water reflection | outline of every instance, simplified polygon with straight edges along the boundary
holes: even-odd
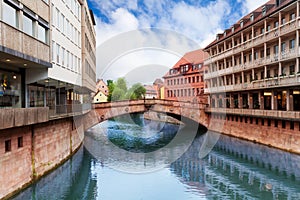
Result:
[[[109,141],[103,132],[98,132],[104,129],[94,128],[86,134],[85,143],[89,149],[81,148],[72,159],[19,195],[14,199],[87,199],[91,200],[98,199],[110,200],[119,199],[181,199],[288,199],[300,199],[300,156],[222,135],[214,148],[204,159],[199,156],[199,152],[205,139],[205,135],[198,135],[185,153],[180,145],[173,148],[171,152],[175,155],[179,153],[183,154],[180,158],[158,171],[139,174],[129,174],[114,170],[113,165],[126,165],[132,167],[138,165],[145,167],[159,165],[161,161],[165,162],[167,158],[166,154],[160,153],[147,156],[136,153],[141,160],[137,162],[124,152],[119,155],[108,145]],[[151,130],[155,128],[161,129],[163,125],[151,124]],[[113,159],[124,155],[126,159],[119,160]],[[130,131],[130,125],[126,126],[122,123],[118,127],[123,126]],[[109,126],[114,127],[116,122],[107,122]],[[211,138],[218,134],[209,131]],[[169,133],[177,129],[168,128]],[[88,152],[92,149],[93,155]],[[151,138],[155,135],[146,138]]]

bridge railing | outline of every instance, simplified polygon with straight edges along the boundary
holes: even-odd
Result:
[[[196,108],[203,109],[208,106],[207,105],[202,103],[198,103],[183,101],[170,100],[162,99],[143,99],[139,100],[131,100],[115,101],[111,102],[99,103],[95,104],[95,107],[98,108],[120,107],[132,106],[137,105],[149,105],[149,106],[157,104],[169,106],[177,107]]]

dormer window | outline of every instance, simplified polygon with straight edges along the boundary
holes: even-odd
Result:
[[[216,36],[217,41],[219,41],[219,35]]]
[[[223,33],[224,37],[226,37],[226,31]]]
[[[231,29],[231,32],[234,33],[235,27],[234,29],[234,25]]]
[[[254,20],[254,14],[251,14],[250,19],[251,22],[255,21]]]
[[[266,14],[266,7],[265,5],[262,9],[262,16],[265,16]]]
[[[240,27],[243,28],[244,24],[243,20],[241,20],[240,23]]]

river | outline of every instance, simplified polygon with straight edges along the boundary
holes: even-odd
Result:
[[[68,200],[82,199],[91,200],[163,200],[170,199],[175,200],[198,199],[290,199],[300,199],[300,156],[264,146],[207,131],[201,127],[177,125],[144,120],[140,114],[127,120],[122,117],[99,124],[86,132],[84,144],[73,157],[57,169],[13,198],[15,200],[24,200],[28,199],[37,200],[43,199]]]

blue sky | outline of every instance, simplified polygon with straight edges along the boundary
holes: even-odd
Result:
[[[199,48],[203,48],[215,39],[216,33],[222,33],[224,29],[228,28],[242,17],[268,1],[266,0],[197,0],[126,0],[88,0],[89,5],[94,12],[96,19],[96,23],[97,45],[100,46],[111,39],[129,31],[139,30],[146,28],[153,28],[173,31],[195,42],[193,44],[175,40],[172,36],[172,43],[169,43],[164,46],[165,50],[175,46],[177,49],[192,50]],[[102,63],[97,63],[97,73],[98,77],[103,75],[103,71],[99,70],[107,67]],[[167,67],[171,67],[177,61],[175,57]],[[117,76],[124,76],[121,72],[117,74],[110,73],[113,78]],[[160,40],[161,36],[157,36],[155,40]],[[166,38],[160,42],[166,44]],[[140,41],[149,39],[150,38],[139,39]],[[132,64],[127,58],[128,65]],[[120,72],[120,66],[112,68],[117,68]]]

